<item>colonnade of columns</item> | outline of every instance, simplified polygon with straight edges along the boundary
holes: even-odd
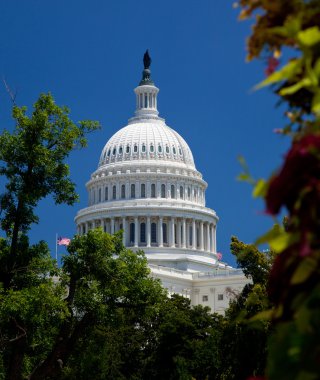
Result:
[[[216,224],[194,218],[141,216],[143,217],[114,217],[97,219],[78,224],[77,229],[78,234],[85,234],[91,229],[98,227],[102,227],[104,231],[112,234],[119,230],[123,230],[123,244],[127,246],[138,247],[166,247],[184,249],[190,249],[214,253],[216,252]]]

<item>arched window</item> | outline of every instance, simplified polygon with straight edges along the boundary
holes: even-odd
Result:
[[[173,149],[173,154],[176,155],[176,149],[174,145],[172,149]]]
[[[154,145],[151,144],[150,147],[150,152],[153,153],[154,151]]]
[[[183,199],[183,186],[180,186],[180,199]]]
[[[177,237],[177,226],[178,225],[174,224],[174,240],[175,244],[178,244]]]
[[[101,202],[101,188],[99,188],[98,197],[98,201]]]
[[[116,155],[116,148],[114,148],[113,151],[113,155]]]
[[[167,234],[167,224],[165,223],[163,223],[162,228],[163,226],[162,230],[163,228],[163,243],[167,244],[168,243]]]
[[[134,153],[137,153],[138,151],[138,147],[135,143],[134,148]]]
[[[110,157],[111,153],[111,150],[109,148],[107,156]]]
[[[141,198],[145,198],[146,197],[146,193],[145,184],[141,184]]]
[[[141,223],[140,226],[140,241],[141,243],[145,243],[146,241],[146,225],[145,223]]]
[[[131,184],[131,198],[135,198],[135,184]]]
[[[121,145],[119,149],[119,154],[122,154],[123,152],[123,148]]]
[[[106,186],[105,189],[105,201],[108,201],[108,186]]]
[[[179,154],[182,155],[182,151],[180,147],[179,148]]]
[[[171,198],[175,198],[175,186],[173,185],[171,185]]]
[[[169,153],[170,152],[169,147],[167,144],[166,149],[166,153]]]
[[[161,153],[162,153],[162,149],[161,145],[158,145],[158,152]]]
[[[126,153],[130,153],[130,147],[128,144],[126,147]]]
[[[155,184],[151,184],[151,198],[155,198],[156,196],[156,188]]]
[[[165,195],[166,191],[165,184],[162,184],[161,187],[161,197],[164,198],[166,197],[166,193]]]
[[[146,148],[145,144],[143,144],[141,149],[142,153],[145,153],[146,152]]]
[[[146,93],[144,99],[145,99],[144,104],[144,108],[147,108],[147,103],[148,97]]]
[[[156,223],[151,223],[151,243],[156,243],[157,241],[157,227]]]
[[[192,246],[192,226],[189,226],[189,245]]]
[[[135,239],[135,225],[134,223],[130,223],[130,243],[134,243]]]
[[[116,185],[114,185],[113,188],[113,199],[116,199]]]
[[[124,199],[125,197],[125,187],[124,183],[121,187],[121,198]]]
[[[188,198],[190,201],[191,194],[191,190],[189,186],[188,188]]]

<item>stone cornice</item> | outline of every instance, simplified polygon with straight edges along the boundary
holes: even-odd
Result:
[[[168,217],[185,217],[202,219],[213,218],[216,222],[219,219],[214,210],[188,202],[179,202],[176,200],[169,200],[159,199],[159,201],[153,200],[154,201],[138,200],[125,200],[100,203],[83,209],[78,212],[75,218],[75,222],[81,222],[78,220],[86,217],[97,218],[105,217],[103,218],[122,216],[158,216],[160,215]]]

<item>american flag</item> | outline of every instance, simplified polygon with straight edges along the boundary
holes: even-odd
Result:
[[[68,246],[70,243],[71,239],[64,237],[59,237],[57,240],[57,244],[59,245],[63,245]]]

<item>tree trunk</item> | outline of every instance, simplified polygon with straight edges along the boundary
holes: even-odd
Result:
[[[22,380],[22,368],[24,356],[24,354],[26,346],[26,337],[21,337],[20,339],[15,342],[14,343],[10,357],[10,358],[7,375],[6,380]]]
[[[90,324],[91,314],[86,314],[79,323],[77,323],[73,330],[73,331],[70,335],[70,324],[64,326],[61,330],[62,330],[57,339],[56,343],[51,352],[44,361],[37,366],[33,371],[29,377],[29,380],[40,380],[51,379],[57,378],[63,366],[72,353],[75,346],[81,336],[85,333],[86,329]]]

